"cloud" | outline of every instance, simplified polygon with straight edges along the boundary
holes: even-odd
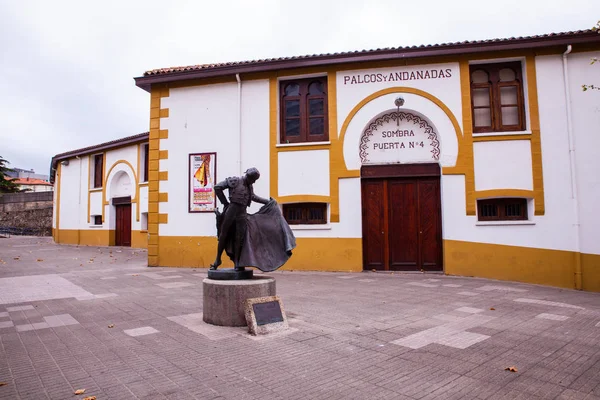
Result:
[[[0,63],[0,111],[3,123],[0,132],[0,154],[15,166],[47,173],[51,157],[55,154],[147,131],[149,114],[149,94],[135,86],[133,78],[152,68],[311,54],[538,34],[589,28],[600,18],[600,2],[572,0],[566,8],[561,0],[547,0],[542,9],[537,2],[506,0],[499,7],[491,7],[478,1],[432,1],[410,2],[377,0],[363,1],[336,1],[306,0],[302,2],[280,0],[230,1],[224,2],[204,1],[108,0],[100,2],[30,0],[18,2],[0,2],[0,43],[3,53]]]

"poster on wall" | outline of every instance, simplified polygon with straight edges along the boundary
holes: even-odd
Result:
[[[214,190],[214,186],[216,183],[216,152],[210,153],[201,153],[189,154],[189,208],[188,212],[213,212],[216,207],[216,198]]]

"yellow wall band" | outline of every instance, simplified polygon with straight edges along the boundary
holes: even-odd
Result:
[[[541,137],[537,87],[537,83],[535,61],[535,57],[531,55],[526,57],[527,87],[527,94],[529,102],[529,109],[531,129],[531,150],[532,164],[533,186],[535,194],[535,215],[545,215],[545,207],[542,160]]]

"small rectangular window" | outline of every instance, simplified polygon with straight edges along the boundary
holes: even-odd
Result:
[[[478,200],[478,221],[495,221],[518,220],[528,220],[527,205],[527,199],[521,198],[498,198],[494,199]]]
[[[94,216],[93,217],[93,221],[94,225],[102,225],[102,216],[100,215],[96,215]]]
[[[142,144],[143,169],[142,182],[148,182],[149,172],[149,144]]]
[[[95,188],[99,188],[103,186],[103,154],[99,154],[94,156],[94,170],[93,175],[94,181],[93,179],[94,184],[93,187]]]
[[[292,204],[283,204],[283,214],[289,225],[313,224],[327,224],[327,203],[294,203]]]
[[[141,230],[143,231],[147,231],[148,227],[148,213],[141,213]]]

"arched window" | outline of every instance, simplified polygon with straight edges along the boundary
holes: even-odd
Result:
[[[280,82],[281,97],[280,102],[280,143],[319,142],[328,140],[327,96],[327,77],[319,77]]]
[[[522,77],[522,69],[520,61],[509,63],[485,64],[475,64],[470,66],[472,111],[473,119],[473,133],[512,131],[520,131],[525,130],[525,116]]]

